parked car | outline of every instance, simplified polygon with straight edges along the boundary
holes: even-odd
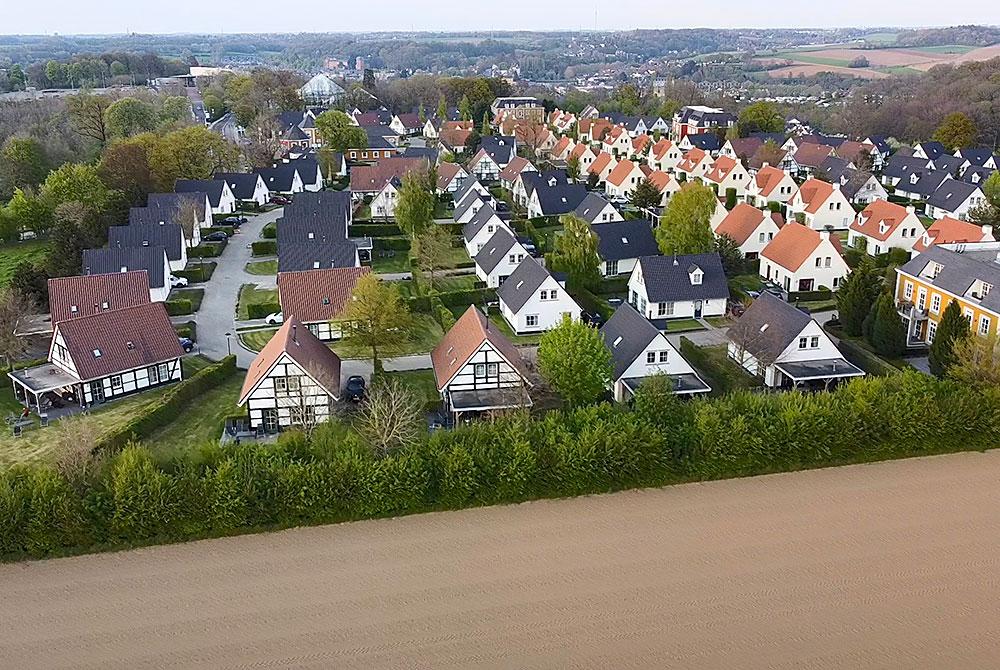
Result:
[[[224,241],[228,240],[229,236],[225,231],[219,230],[210,233],[202,238],[205,241],[209,241],[213,242]]]
[[[272,313],[265,317],[265,323],[269,325],[279,325],[283,323],[283,312],[278,312],[276,313]]]
[[[623,298],[607,298],[607,302],[609,306],[616,309],[623,304]]]
[[[193,350],[194,346],[194,341],[187,337],[178,337],[178,341],[182,348],[185,353],[189,353]]]
[[[366,388],[366,383],[364,378],[360,376],[354,375],[349,377],[345,389],[344,395],[345,399],[354,402],[359,402],[364,399]]]
[[[291,204],[291,200],[284,196],[277,195],[273,195],[270,199],[270,203],[281,205],[287,205]]]
[[[184,287],[188,286],[189,282],[187,278],[183,277],[178,277],[171,274],[169,277],[169,284],[171,288]]]
[[[245,223],[249,220],[243,216],[229,216],[224,219],[222,223],[228,225],[230,225],[234,227],[238,227]]]
[[[598,328],[602,327],[604,325],[605,321],[604,317],[598,312],[594,311],[594,312],[581,311],[581,321],[586,324],[593,327]]]

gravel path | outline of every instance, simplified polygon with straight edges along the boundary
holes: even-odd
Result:
[[[996,503],[1000,482],[1000,452],[973,453],[483,509],[294,530],[101,555],[0,566],[0,666],[15,668],[339,668],[928,668],[995,667],[1000,657],[1000,519]]]

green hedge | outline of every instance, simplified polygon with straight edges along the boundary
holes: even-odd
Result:
[[[272,256],[277,254],[277,241],[275,240],[269,239],[254,241],[251,245],[252,256]]]
[[[403,237],[380,237],[378,238],[373,238],[373,249],[377,251],[382,250],[409,251],[411,247],[411,239]]]
[[[261,233],[261,237],[265,239],[276,239],[277,235],[277,226],[275,222],[272,222],[265,225],[262,229]]]
[[[197,324],[193,321],[188,321],[182,324],[174,324],[174,330],[178,337],[186,337],[195,342],[197,341]]]
[[[191,314],[195,311],[192,300],[185,298],[175,298],[163,302],[169,316],[179,316]]]
[[[229,225],[216,224],[209,228],[201,228],[201,233],[202,237],[211,233],[221,231],[226,233],[230,238],[234,233],[234,226]]]
[[[188,250],[188,258],[211,258],[219,256],[225,248],[229,240],[217,242],[203,242],[198,246]]]
[[[400,236],[404,234],[397,224],[365,224],[354,224],[349,227],[349,235],[352,237],[385,237]]]
[[[176,384],[162,395],[158,402],[150,403],[137,411],[136,415],[126,424],[104,434],[97,445],[97,450],[112,450],[120,448],[129,442],[147,437],[155,431],[180,417],[186,406],[231,377],[236,371],[236,356],[229,356],[214,364],[207,366],[190,377]]]
[[[829,290],[818,290],[816,291],[811,291],[795,292],[789,293],[788,302],[790,303],[794,303],[798,301],[815,301],[828,300],[833,298],[833,293]]]
[[[763,394],[740,392],[724,397],[681,400],[669,393],[640,393],[632,408],[607,404],[549,413],[535,420],[524,412],[434,433],[417,443],[379,458],[362,438],[339,423],[321,425],[310,437],[291,431],[274,444],[251,444],[199,450],[190,460],[159,468],[144,447],[128,446],[104,467],[71,477],[45,463],[15,467],[0,475],[0,557],[36,557],[285,527],[607,491],[962,450],[993,448],[1000,440],[1000,389],[967,387],[912,372],[892,376],[854,380],[831,392]],[[209,386],[232,373],[232,359],[225,369],[201,373],[116,435],[107,448],[117,447],[170,421]]]
[[[409,306],[411,311],[423,313],[434,313],[432,299],[439,301],[446,307],[461,307],[473,304],[482,305],[489,301],[496,299],[495,289],[481,288],[447,292],[431,295],[416,295],[409,298]]]
[[[178,277],[182,277],[187,278],[189,282],[194,283],[208,281],[211,277],[217,265],[215,261],[203,263],[190,264],[183,270],[175,271],[171,273]]]
[[[247,305],[248,320],[262,319],[273,313],[280,312],[281,308],[279,302],[270,302],[268,303],[251,303]]]

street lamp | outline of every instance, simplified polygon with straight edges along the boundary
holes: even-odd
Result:
[[[227,339],[227,356],[231,355],[231,333],[226,331],[225,335]]]

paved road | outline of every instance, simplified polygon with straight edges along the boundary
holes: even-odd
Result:
[[[226,139],[236,144],[241,144],[245,142],[244,138],[240,136],[238,127],[234,113],[228,112],[210,125],[209,128],[223,136]]]
[[[1000,659],[1000,521],[996,503],[1000,482],[1000,452],[964,454],[564,500],[346,524],[35,563],[0,566],[0,660],[9,668],[552,668],[996,668]]]

